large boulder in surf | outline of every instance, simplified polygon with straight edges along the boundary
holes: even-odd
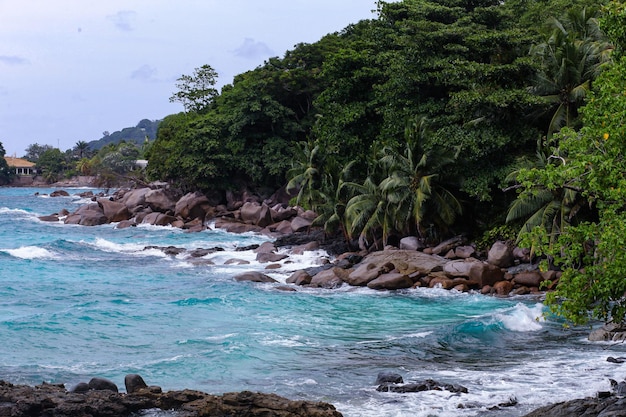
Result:
[[[145,203],[155,211],[158,211],[164,213],[170,212],[173,213],[175,209],[176,205],[175,199],[170,196],[170,193],[163,189],[149,190],[145,195]]]
[[[146,215],[142,220],[141,224],[148,224],[162,226],[172,225],[178,218],[161,213],[157,212],[153,212]]]
[[[56,190],[51,193],[50,192],[50,197],[65,197],[69,196],[69,193],[67,191],[63,190]]]
[[[277,262],[282,260],[288,258],[288,255],[282,254],[262,252],[257,254],[256,259],[259,263]]]
[[[393,264],[396,270],[401,273],[408,275],[417,273],[421,275],[427,275],[433,272],[442,271],[445,264],[449,261],[440,256],[432,255],[417,251],[405,250],[385,250],[371,253],[364,257],[360,264],[369,263],[373,263],[377,265],[383,265],[389,263]]]
[[[256,271],[249,271],[235,276],[234,279],[239,282],[248,281],[252,282],[269,283],[274,283],[278,281],[260,272]]]
[[[97,203],[92,203],[80,207],[73,213],[67,216],[64,222],[66,224],[77,224],[85,226],[93,226],[105,224],[109,221],[100,207]]]
[[[274,223],[272,216],[271,209],[265,204],[259,204],[255,202],[245,202],[242,206],[239,212],[239,216],[244,223],[249,224],[256,225],[263,228],[268,226]]]
[[[358,265],[344,280],[347,284],[354,286],[365,286],[383,274],[393,270],[396,266],[389,262],[382,265],[372,262],[366,262]]]
[[[188,193],[176,202],[175,206],[174,215],[183,219],[199,219],[204,221],[208,213],[212,211],[212,207],[209,202],[208,198],[200,192],[196,192],[192,193]]]
[[[148,387],[144,380],[140,375],[136,374],[129,374],[125,376],[124,381],[127,393],[130,394],[138,391],[142,389],[148,388]]]
[[[107,198],[100,198],[96,200],[98,205],[102,210],[104,214],[107,218],[109,222],[119,222],[125,220],[129,220],[131,216],[129,211],[127,207],[122,203],[111,200]]]
[[[489,263],[483,262],[473,262],[470,269],[469,276],[470,280],[476,282],[481,288],[485,286],[493,286],[496,282],[504,280],[504,271],[500,268],[496,266]]]
[[[149,188],[140,188],[127,191],[118,201],[125,205],[132,214],[146,206],[145,195],[152,190]]]
[[[333,267],[319,272],[312,277],[309,285],[313,287],[325,288],[330,289],[339,287],[343,285],[344,279],[347,275],[346,270],[337,267]]]
[[[492,288],[494,293],[500,296],[506,296],[510,294],[513,289],[513,283],[509,281],[505,280],[503,281],[499,281],[494,284]]]
[[[444,265],[443,270],[446,275],[450,277],[469,277],[470,270],[473,263],[479,261],[467,259],[462,259],[448,262]]]
[[[367,284],[368,288],[379,290],[395,290],[409,288],[413,286],[413,281],[407,275],[400,273],[396,272],[392,272],[381,275]]]
[[[95,377],[90,380],[88,384],[89,388],[93,390],[104,390],[109,391],[118,392],[118,388],[115,383],[105,378]]]

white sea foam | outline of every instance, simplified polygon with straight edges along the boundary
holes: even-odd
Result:
[[[33,214],[25,210],[19,209],[13,209],[6,207],[0,207],[0,214],[14,214],[12,213],[19,214],[23,214],[30,215]]]
[[[519,332],[537,331],[541,329],[542,327],[541,323],[545,321],[543,315],[543,305],[538,303],[531,307],[518,303],[513,309],[505,313],[496,314],[496,318],[509,330]]]
[[[261,345],[270,346],[295,347],[300,347],[305,346],[308,344],[301,341],[301,336],[292,336],[290,337],[278,337],[274,339],[269,339],[261,340],[260,343]]]
[[[168,257],[165,253],[159,249],[155,248],[151,249],[145,249],[146,245],[135,243],[117,243],[101,238],[96,238],[94,245],[97,249],[107,252],[133,254],[144,256],[149,256]]]
[[[14,257],[22,259],[54,259],[58,257],[58,254],[55,253],[44,248],[33,246],[25,246],[15,249],[2,249],[1,251],[5,252]]]
[[[220,341],[232,338],[237,336],[239,334],[235,333],[229,333],[229,334],[210,336],[205,338],[205,340],[210,341]]]

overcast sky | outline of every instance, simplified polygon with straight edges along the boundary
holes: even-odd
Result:
[[[182,110],[182,105],[169,103],[177,78],[205,64],[211,65],[219,74],[219,87],[232,82],[234,75],[257,67],[270,57],[281,56],[299,42],[313,43],[326,34],[339,31],[351,23],[375,17],[376,0],[16,0],[0,0],[0,140],[9,156],[23,156],[26,146],[35,143],[70,149],[80,140],[89,141],[99,139],[104,131],[111,132],[135,125],[142,119],[159,119]]]

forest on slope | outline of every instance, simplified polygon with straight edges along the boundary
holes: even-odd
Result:
[[[625,44],[626,12],[623,4],[615,1],[509,0],[407,0],[377,3],[378,18],[361,21],[310,44],[298,44],[281,58],[272,58],[254,70],[239,75],[219,92],[214,88],[217,74],[208,64],[179,79],[178,92],[171,98],[185,105],[185,112],[168,116],[160,124],[156,140],[145,153],[150,162],[146,172],[152,179],[167,180],[184,189],[211,192],[249,188],[261,194],[284,186],[298,194],[294,201],[320,214],[316,222],[330,235],[340,234],[364,248],[380,247],[396,237],[414,235],[433,242],[460,232],[476,239],[483,236],[517,239],[545,259],[545,267],[557,267],[565,272],[556,292],[550,295],[554,310],[577,324],[593,318],[622,320],[626,314],[625,299],[626,255],[611,249],[624,246],[626,236],[624,144],[625,86],[622,48]]]

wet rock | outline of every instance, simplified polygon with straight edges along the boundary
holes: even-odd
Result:
[[[107,198],[100,198],[96,200],[98,205],[102,210],[104,214],[107,218],[107,223],[114,222],[118,222],[130,219],[131,215],[127,207],[123,204],[119,202],[112,201]]]
[[[413,286],[413,281],[406,275],[401,273],[395,272],[391,272],[389,273],[383,274],[368,283],[367,286],[368,288],[380,290],[393,290],[409,288]]]
[[[265,283],[274,283],[278,281],[262,273],[255,271],[250,271],[238,275],[233,278],[238,282],[245,281]]]
[[[58,215],[54,214],[50,215],[42,216],[40,216],[37,218],[41,221],[48,222],[57,222],[60,220]]]
[[[88,383],[83,382],[79,382],[78,384],[73,387],[69,392],[82,393],[89,391],[91,389]]]
[[[148,387],[147,385],[141,376],[137,374],[127,374],[124,379],[125,387],[128,394],[133,393]]]
[[[460,385],[441,383],[428,378],[426,381],[415,383],[411,383],[400,385],[388,383],[382,383],[376,390],[382,392],[407,393],[412,393],[433,390],[441,391],[446,390],[455,393],[468,393],[468,389]]]
[[[375,384],[378,385],[386,383],[400,384],[403,383],[403,379],[401,375],[396,373],[388,372],[380,372],[377,377]]]
[[[88,384],[89,388],[93,390],[101,390],[99,391],[105,390],[109,391],[118,392],[118,388],[115,383],[107,379],[103,378],[95,377],[90,380]]]
[[[282,260],[288,258],[288,255],[283,254],[269,253],[258,253],[256,257],[256,260],[260,263],[277,262]]]
[[[513,289],[513,283],[509,281],[498,281],[492,287],[494,291],[497,295],[503,296],[507,296]]]
[[[309,285],[313,287],[325,288],[330,289],[339,287],[343,285],[344,281],[342,277],[345,277],[345,270],[340,268],[332,267],[322,271],[312,276],[311,281]]]
[[[188,417],[194,416],[287,417],[339,417],[343,416],[331,404],[311,401],[293,401],[274,394],[255,393],[248,391],[229,393],[218,396],[192,390],[161,392],[160,387],[149,387],[127,394],[123,394],[109,390],[89,390],[82,392],[69,392],[60,384],[42,384],[35,387],[15,385],[0,380],[0,415],[16,417],[49,416],[71,416],[114,417],[127,416],[143,410],[156,409],[177,411]]]
[[[614,323],[606,323],[601,328],[592,330],[587,338],[591,341],[617,341],[626,340],[626,326]]]
[[[311,283],[312,276],[311,278],[311,276],[307,271],[301,270],[297,271],[295,271],[288,279],[287,277],[286,283],[288,283],[298,285],[307,285]]]
[[[524,417],[575,417],[579,416],[600,417],[626,417],[626,398],[622,398],[612,395],[608,397],[600,396],[562,402],[542,407],[537,409],[532,412],[525,415]]]
[[[67,191],[63,190],[56,190],[51,193],[50,192],[50,197],[65,197],[69,196],[69,193]]]

